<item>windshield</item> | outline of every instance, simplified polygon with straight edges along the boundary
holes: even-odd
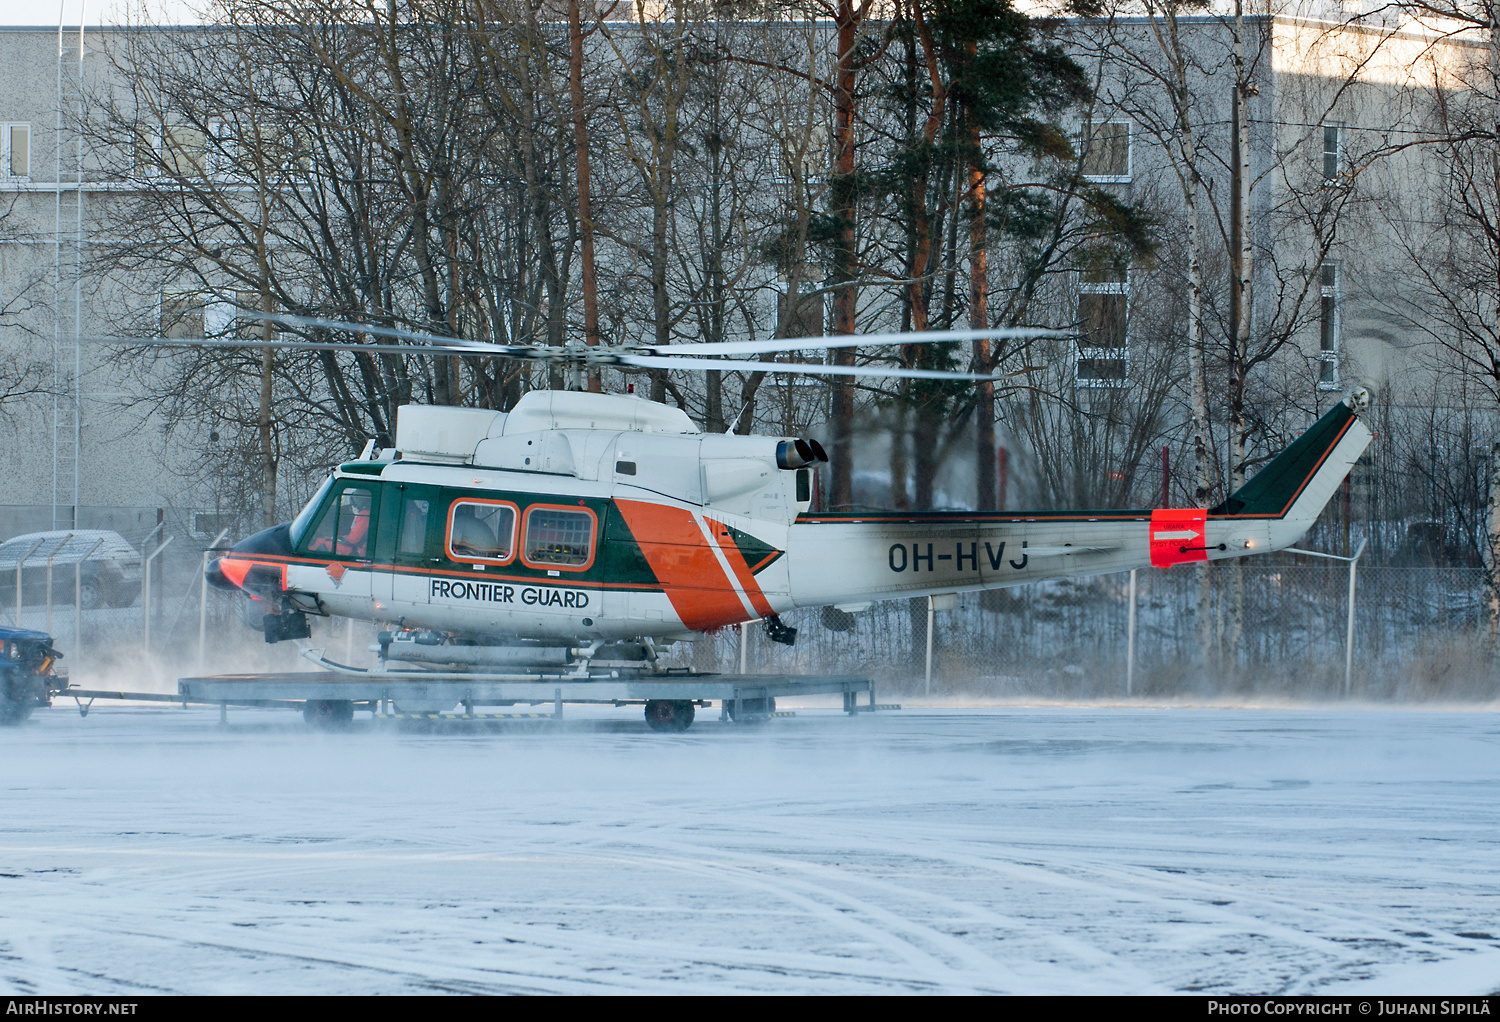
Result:
[[[322,483],[312,498],[294,520],[290,527],[290,540],[293,547],[297,546],[311,523],[317,511],[322,504],[334,482],[334,477],[331,473]]]

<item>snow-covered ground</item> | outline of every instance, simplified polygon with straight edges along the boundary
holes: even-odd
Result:
[[[312,734],[289,712],[236,710],[222,729],[215,711],[97,706],[87,720],[62,705],[0,735],[0,993],[227,993],[903,991],[1002,992],[1488,992],[1500,989],[1500,714],[1374,710],[1199,710],[1078,707],[908,710],[853,719],[816,709],[757,728],[722,726],[708,710],[686,735],[648,733],[635,708],[477,732],[405,733],[358,722],[349,734]]]

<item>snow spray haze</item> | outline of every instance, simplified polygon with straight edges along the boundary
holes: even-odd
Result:
[[[212,710],[114,710],[43,714],[0,745],[5,784],[0,992],[23,993],[804,992],[1136,993],[1212,988],[1230,993],[1320,993],[1330,984],[1375,976],[1390,994],[1421,982],[1406,970],[1446,966],[1448,994],[1493,981],[1493,954],[1476,942],[1494,917],[1492,837],[1499,822],[1491,719],[1482,714],[1261,712],[1248,729],[1243,712],[1112,710],[913,711],[845,717],[833,709],[741,728],[704,719],[687,733],[649,733],[636,715],[610,710],[517,728],[308,732],[277,711],[238,710],[221,729]],[[1194,927],[1194,954],[1182,954],[1183,926]]]

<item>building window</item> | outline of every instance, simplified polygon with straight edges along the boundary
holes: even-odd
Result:
[[[167,128],[163,135],[163,162],[176,177],[203,177],[207,171],[206,135],[202,130],[188,125],[175,125]]]
[[[273,328],[271,336],[267,337],[261,311],[263,302],[260,291],[233,290],[226,296],[230,300],[216,299],[207,304],[203,321],[206,336],[216,338],[235,338],[247,341],[257,342],[269,339],[284,340],[289,338],[278,328]],[[273,312],[280,312],[280,305],[273,300],[272,304]]]
[[[1084,271],[1080,275],[1077,318],[1079,333],[1075,363],[1075,384],[1080,387],[1115,387],[1128,385],[1129,376],[1129,353],[1127,272],[1111,268]]]
[[[220,178],[233,176],[235,169],[236,146],[231,124],[223,119],[213,119],[208,122],[208,131],[204,139],[205,151],[204,163],[210,175]]]
[[[1323,126],[1323,176],[1325,185],[1333,185],[1338,181],[1341,170],[1341,161],[1342,125],[1335,123],[1330,123]]]
[[[145,133],[136,140],[135,171],[138,178],[154,178],[164,174],[177,178],[193,178],[205,176],[207,168],[207,137],[203,131],[189,125],[172,125]]]
[[[205,330],[205,305],[197,295],[163,293],[160,305],[160,337],[174,339],[203,337]]]
[[[1318,389],[1323,390],[1339,390],[1338,337],[1339,330],[1338,317],[1338,269],[1336,264],[1326,263],[1320,267],[1320,340]]]
[[[1084,176],[1094,181],[1111,182],[1129,182],[1131,175],[1130,152],[1130,124],[1114,121],[1091,126],[1087,131],[1081,169]]]
[[[790,294],[788,281],[782,280],[777,283],[776,319],[774,325],[774,336],[780,338],[823,337],[826,295]]]
[[[0,177],[17,178],[30,178],[29,157],[29,142],[30,128],[29,124],[0,124]]]
[[[210,541],[218,537],[222,530],[227,530],[231,535],[238,526],[239,516],[237,512],[217,512],[195,511],[191,513],[190,532],[196,538]]]

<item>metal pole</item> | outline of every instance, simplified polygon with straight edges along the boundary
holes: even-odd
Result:
[[[1127,696],[1132,695],[1137,605],[1137,569],[1131,569],[1129,576],[1129,603],[1127,657],[1126,690]]]
[[[81,648],[81,566],[103,542],[102,536],[84,555],[75,562],[75,625],[73,649],[76,664]]]
[[[142,582],[143,632],[143,653],[149,653],[150,619],[150,602],[151,580],[150,574],[151,556],[145,556],[142,562],[143,571]]]
[[[1365,545],[1365,540],[1362,539],[1358,549],[1350,560],[1348,616],[1346,639],[1346,669],[1344,683],[1344,694],[1346,698],[1350,695],[1352,679],[1352,659],[1354,636],[1355,610],[1355,590],[1357,563]]]
[[[1346,637],[1346,668],[1343,691],[1346,697],[1350,694],[1352,678],[1352,661],[1354,626],[1356,565],[1366,545],[1366,540],[1362,539],[1353,557],[1345,557],[1293,547],[1284,548],[1288,552],[1345,562],[1350,564],[1349,603]]]
[[[933,596],[928,596],[928,607],[926,643],[926,659],[924,693],[930,696],[932,671],[933,639],[933,633],[935,629],[935,604]]]
[[[53,613],[52,600],[53,594],[54,562],[56,554],[63,548],[72,537],[72,533],[69,533],[58,546],[54,547],[49,553],[47,563],[46,590],[46,620],[47,626],[46,630],[49,637],[53,636]]]
[[[206,608],[208,591],[207,574],[207,568],[210,555],[218,546],[227,534],[228,528],[223,528],[208,547],[204,550],[200,576],[201,587],[200,602],[198,669],[200,673],[204,670],[206,654]]]
[[[739,626],[739,673],[743,675],[747,673],[749,631],[745,623],[741,623]]]
[[[149,648],[151,625],[150,600],[152,561],[166,549],[176,536],[168,538],[153,550],[144,562],[143,583],[143,652],[149,655]]]
[[[30,558],[45,540],[40,538],[25,555],[18,559],[16,569],[15,596],[15,624],[17,628],[21,628],[21,619],[23,602],[22,595],[22,574],[25,561]]]

